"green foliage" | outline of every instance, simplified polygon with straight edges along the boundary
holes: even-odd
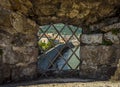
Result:
[[[47,44],[43,42],[39,42],[38,45],[44,50],[48,49],[48,45]]]
[[[47,43],[43,42],[38,42],[38,44],[42,49],[44,51],[48,50],[53,47],[55,46],[54,41],[53,39],[49,39],[51,40]]]
[[[0,50],[0,54],[2,57],[3,53],[3,50],[1,48]]]
[[[102,45],[112,45],[113,43],[111,41],[103,40]]]
[[[120,33],[120,29],[114,29],[110,32],[112,32],[112,34],[118,35],[116,34]]]

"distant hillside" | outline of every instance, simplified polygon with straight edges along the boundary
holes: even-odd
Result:
[[[81,34],[82,31],[82,28],[75,27],[75,26],[69,25],[69,27],[64,25],[64,24],[60,23],[59,24],[54,24],[55,27],[49,25],[45,25],[45,26],[40,26],[40,29],[42,29],[45,33],[46,29],[48,29],[47,31],[47,33],[57,33],[57,31],[55,29],[56,28],[61,33],[65,35],[66,34],[66,35],[71,35],[72,34],[72,31],[74,32],[74,31],[77,31],[75,32],[76,34]],[[39,33],[42,33],[42,31],[40,30],[40,32]],[[64,27],[64,29],[62,31],[61,30]],[[71,28],[71,30],[69,28]],[[71,30],[73,30],[71,31]],[[48,28],[49,28],[49,29]]]

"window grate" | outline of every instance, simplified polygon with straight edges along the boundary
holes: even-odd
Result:
[[[59,23],[61,24],[53,24],[42,26],[41,25],[38,34],[38,43],[40,51],[40,53],[38,59],[38,69],[41,76],[42,77],[47,77],[56,75],[58,76],[62,75],[63,76],[67,74],[67,76],[71,76],[71,73],[75,72],[79,71],[80,63],[80,36],[82,29],[79,27],[77,27],[70,25]]]

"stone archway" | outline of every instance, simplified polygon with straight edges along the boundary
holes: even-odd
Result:
[[[120,30],[119,9],[119,0],[113,0],[115,1],[108,0],[104,1],[98,0],[99,1],[93,0],[94,1],[84,0],[86,1],[78,0],[55,0],[51,2],[51,0],[45,0],[47,1],[41,0],[26,0],[26,3],[24,3],[24,0],[11,0],[1,0],[0,7],[0,32],[4,30],[6,33],[4,35],[0,33],[1,37],[0,38],[0,48],[3,49],[3,53],[2,60],[2,66],[0,66],[0,76],[3,76],[0,78],[0,82],[5,81],[5,82],[22,80],[27,79],[32,79],[36,77],[37,73],[36,65],[38,53],[36,36],[38,29],[38,25],[43,25],[51,23],[60,23],[58,22],[66,23],[78,26],[80,25],[83,29],[83,34],[81,38],[81,43],[82,49],[81,47],[81,52],[83,55],[81,57],[83,62],[82,63],[81,71],[80,75],[85,77],[87,78],[91,78],[91,76],[95,78],[103,79],[107,77],[109,79],[112,74],[114,79],[120,80],[119,66],[118,61],[120,57],[120,45],[120,37],[119,32],[120,34],[119,28]],[[7,36],[8,34],[10,32],[11,36]],[[110,73],[109,74],[110,71],[114,71]],[[106,72],[101,72],[104,71]]]

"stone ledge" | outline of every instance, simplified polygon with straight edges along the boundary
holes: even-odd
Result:
[[[103,34],[92,34],[86,35],[88,34],[85,34],[81,35],[81,43],[86,44],[90,44],[95,45],[102,44],[103,38]]]
[[[116,23],[105,27],[101,29],[102,31],[107,32],[113,30],[119,29],[120,27],[120,23]]]
[[[114,44],[120,44],[120,33],[119,32],[116,34],[111,33],[113,32],[109,32],[104,34],[104,39],[113,43]]]

